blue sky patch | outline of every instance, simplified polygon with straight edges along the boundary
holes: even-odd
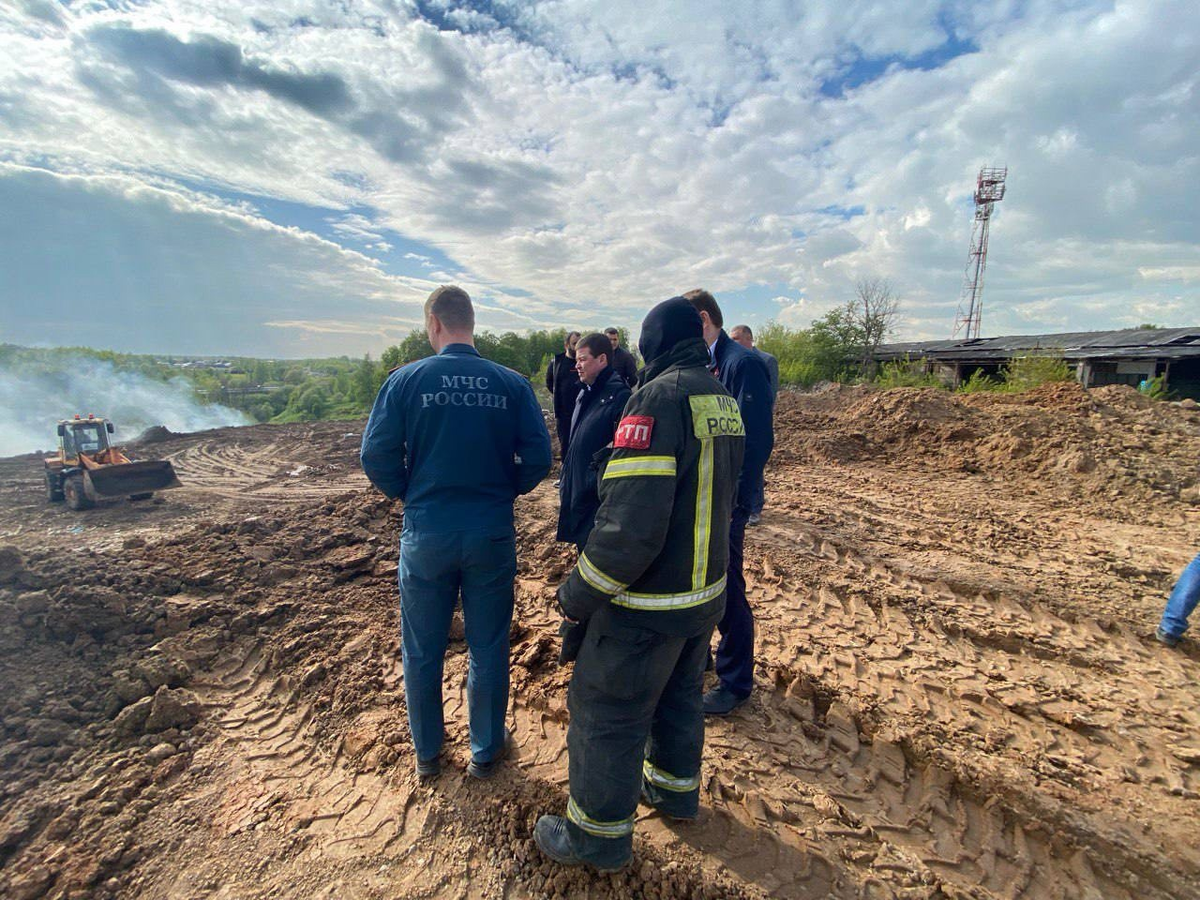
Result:
[[[896,54],[878,57],[862,56],[855,47],[855,56],[848,64],[840,68],[837,74],[821,83],[819,90],[822,95],[833,98],[842,98],[847,92],[881,78],[894,66],[902,70],[916,70],[927,71],[939,68],[958,57],[979,51],[979,46],[972,40],[958,38],[951,29],[947,28],[947,40],[938,47],[913,57],[907,57]]]

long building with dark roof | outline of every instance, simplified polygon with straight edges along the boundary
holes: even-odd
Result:
[[[927,371],[939,373],[957,384],[969,378],[976,370],[993,377],[1012,359],[1042,352],[1054,353],[1075,367],[1077,378],[1086,387],[1114,384],[1137,386],[1144,381],[1163,375],[1166,388],[1178,396],[1200,399],[1200,326],[1184,328],[1135,329],[1031,335],[1018,335],[966,340],[945,340],[889,344],[881,347],[876,358],[881,362],[902,360],[921,361]]]

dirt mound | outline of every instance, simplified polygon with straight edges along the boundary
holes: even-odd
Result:
[[[1177,405],[1152,401],[1130,388],[1112,387],[1089,391],[1071,382],[1047,385],[1021,394],[954,394],[935,389],[858,390],[831,403],[826,395],[782,394],[777,417],[776,461],[784,464],[814,459],[842,462],[880,460],[894,466],[941,470],[946,473],[980,473],[1002,478],[1021,477],[1033,486],[1054,482],[1079,494],[1080,502],[1102,502],[1121,508],[1122,514],[1137,514],[1137,507],[1149,499],[1200,503],[1200,476],[1187,453],[1200,430],[1200,413]]]
[[[1119,389],[1085,392],[1064,384],[1021,395],[952,395],[937,391],[836,388],[814,395],[781,395],[765,520],[749,534],[745,566],[761,644],[755,697],[741,712],[708,728],[700,821],[684,826],[640,810],[633,868],[605,878],[550,866],[530,841],[533,821],[565,806],[568,669],[557,667],[553,590],[573,563],[573,549],[553,542],[556,494],[547,483],[518,505],[519,567],[512,638],[512,762],[490,783],[466,776],[466,648],[457,629],[446,660],[447,769],[433,784],[418,784],[405,714],[396,599],[396,542],[403,511],[367,488],[354,463],[361,423],[265,426],[170,436],[154,451],[172,459],[185,484],[159,506],[103,506],[79,515],[44,501],[36,458],[0,460],[0,853],[0,895],[7,897],[646,897],[1159,898],[1200,895],[1200,846],[1192,826],[1200,785],[1200,718],[1194,702],[1200,655],[1163,649],[1148,637],[1174,576],[1200,545],[1197,508],[1168,489],[1200,452],[1200,415]]]
[[[174,432],[162,425],[156,425],[148,428],[135,438],[132,443],[140,446],[158,444],[180,436]]]

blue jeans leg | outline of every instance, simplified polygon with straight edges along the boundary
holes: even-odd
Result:
[[[746,597],[743,567],[743,550],[747,513],[744,508],[734,507],[731,525],[725,614],[717,627],[721,636],[715,656],[715,671],[722,685],[739,698],[748,697],[753,689],[754,657],[754,618]]]
[[[466,638],[469,650],[468,695],[471,753],[477,763],[490,762],[503,750],[509,688],[509,631],[513,610],[513,584],[516,572],[515,534],[509,529],[501,533],[483,532],[463,534],[462,597]]]
[[[1188,618],[1200,601],[1200,554],[1198,554],[1182,572],[1167,602],[1161,621],[1160,626],[1165,633],[1174,638],[1180,638],[1188,627]]]
[[[406,703],[409,724],[418,759],[430,759],[440,752],[444,736],[442,686],[444,657],[448,641],[450,622],[460,587],[459,546],[460,536],[456,534],[428,535],[419,536],[406,529],[401,535],[398,577],[401,602],[402,649]]]

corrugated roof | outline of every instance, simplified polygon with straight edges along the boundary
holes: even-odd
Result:
[[[1134,329],[1030,335],[1016,335],[968,340],[945,340],[888,344],[880,348],[880,357],[896,357],[912,354],[947,357],[1000,358],[1015,352],[1040,349],[1061,351],[1071,357],[1131,357],[1177,358],[1200,355],[1200,326],[1182,328]]]

